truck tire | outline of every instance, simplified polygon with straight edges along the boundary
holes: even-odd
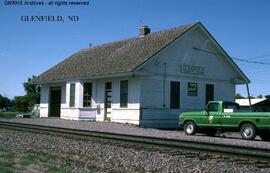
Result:
[[[191,121],[189,121],[185,123],[184,126],[184,131],[186,135],[194,135],[196,132],[196,128],[197,128],[195,123]]]
[[[255,139],[256,135],[256,128],[253,124],[249,123],[245,123],[247,124],[243,124],[240,129],[240,132],[243,139],[247,140],[251,140]]]

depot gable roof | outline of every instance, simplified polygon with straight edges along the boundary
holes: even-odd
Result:
[[[134,71],[141,65],[143,64],[161,50],[173,42],[195,26],[200,25],[203,27],[201,23],[196,23],[194,24],[189,24],[171,29],[166,30],[152,33],[148,34],[143,37],[136,37],[132,38],[105,44],[89,48],[83,49],[58,64],[54,66],[31,81],[31,83],[35,84],[39,84],[50,83],[59,81],[77,79],[98,76],[117,74],[125,73]],[[240,69],[236,66],[235,68],[238,70],[241,76],[245,76]],[[246,78],[247,82],[249,80]]]

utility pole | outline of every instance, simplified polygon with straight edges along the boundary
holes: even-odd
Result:
[[[249,85],[247,84],[246,84],[248,96],[249,104],[250,112],[252,112],[251,101],[249,89]]]

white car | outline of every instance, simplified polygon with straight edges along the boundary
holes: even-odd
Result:
[[[35,104],[32,108],[30,112],[19,114],[16,115],[16,118],[26,118],[35,117],[39,116],[40,109],[40,105],[39,104]]]

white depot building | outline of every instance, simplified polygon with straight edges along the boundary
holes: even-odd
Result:
[[[210,100],[215,100],[234,101],[235,95],[235,88],[237,84],[245,84],[250,83],[250,81],[201,23],[195,23],[154,33],[150,33],[150,29],[146,26],[140,28],[140,33],[138,37],[131,38],[81,50],[32,80],[33,84],[41,85],[40,116],[45,117],[57,116],[64,119],[108,121],[126,123],[130,123],[150,127],[169,128],[178,126],[178,117],[181,112],[203,110],[206,103]]]

